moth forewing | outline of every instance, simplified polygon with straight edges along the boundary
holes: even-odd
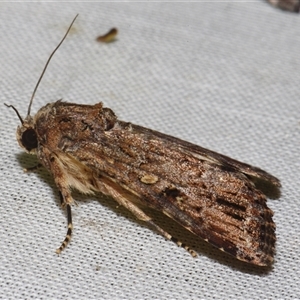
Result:
[[[275,225],[272,219],[273,212],[266,206],[266,197],[252,182],[251,177],[258,177],[270,182],[276,186],[280,186],[279,179],[260,169],[173,137],[136,125],[118,120],[113,111],[99,103],[92,105],[81,105],[59,101],[48,104],[40,109],[34,117],[30,117],[31,98],[27,116],[24,120],[18,115],[22,123],[17,130],[17,141],[28,152],[36,155],[41,164],[51,172],[61,197],[62,206],[66,207],[68,219],[68,230],[65,239],[56,252],[60,253],[70,241],[72,230],[71,206],[74,201],[71,194],[71,189],[76,189],[84,193],[100,192],[110,196],[133,213],[137,218],[144,221],[163,236],[189,251],[194,257],[196,253],[156,224],[136,203],[140,203],[163,212],[188,230],[220,249],[243,261],[261,266],[269,265],[273,260],[275,245]],[[57,47],[49,59],[47,65]]]

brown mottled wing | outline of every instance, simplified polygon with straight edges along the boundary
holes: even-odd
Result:
[[[277,178],[272,175],[261,169],[242,162],[236,160],[224,155],[207,149],[199,146],[177,138],[146,128],[136,125],[131,125],[139,132],[145,132],[147,136],[147,134],[152,134],[171,143],[178,145],[178,148],[184,152],[193,156],[201,160],[205,160],[212,163],[221,166],[225,171],[226,167],[228,170],[235,171],[254,177],[259,178],[271,183],[275,186],[279,187],[281,186],[280,182]]]
[[[148,190],[140,196],[145,197],[150,197],[160,203],[163,212],[189,230],[224,251],[242,260],[260,265],[267,265],[273,260],[275,240],[275,225],[272,219],[273,212],[267,207],[265,197],[244,174],[260,177],[276,185],[280,185],[278,179],[262,170],[226,157],[197,146],[172,137],[161,134],[142,127],[133,125],[133,129],[140,133],[144,132],[146,136],[155,136],[153,144],[158,143],[156,139],[161,139],[169,151],[159,155],[158,161],[151,161],[148,169],[149,173],[153,174],[162,179],[160,184],[145,186],[140,190]],[[161,150],[157,148],[147,149],[154,153]],[[159,166],[154,168],[153,164]]]
[[[245,174],[260,177],[270,181],[275,185],[279,185],[279,181],[274,177],[263,171],[194,145],[183,141],[145,128],[120,121],[114,120],[113,113],[108,109],[100,110],[102,105],[98,104],[100,115],[95,110],[96,106],[92,107],[84,107],[84,113],[77,112],[75,123],[71,114],[61,120],[63,134],[59,141],[58,148],[71,155],[90,168],[99,176],[99,180],[104,177],[119,185],[140,199],[142,203],[161,211],[195,234],[201,237],[213,245],[242,260],[259,265],[267,265],[271,262],[274,253],[275,235],[275,225],[272,220],[272,212],[266,205],[266,198],[254,185]],[[60,107],[56,106],[56,113],[59,117]],[[80,136],[74,138],[74,133],[81,132]],[[60,103],[61,109],[68,104]],[[86,110],[91,109],[90,116]],[[68,113],[64,111],[64,116]]]

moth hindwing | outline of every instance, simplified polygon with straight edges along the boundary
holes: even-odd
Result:
[[[71,188],[86,194],[98,192],[111,196],[120,204],[132,212],[137,218],[146,222],[166,238],[175,242],[186,249],[195,257],[195,252],[172,236],[159,226],[140,208],[139,203],[163,212],[188,230],[211,244],[243,261],[261,266],[269,265],[273,260],[275,245],[275,225],[272,219],[273,212],[266,206],[266,197],[254,184],[255,178],[261,179],[275,186],[280,187],[279,180],[266,172],[260,169],[173,137],[136,125],[118,120],[113,111],[99,103],[92,105],[82,105],[58,101],[44,105],[32,118],[29,107],[27,116],[24,120],[18,115],[22,123],[17,130],[17,139],[21,147],[30,153],[37,155],[38,160],[52,175],[61,196],[62,206],[67,209],[68,221],[68,232],[62,245],[57,249],[57,253],[61,252],[69,242],[72,232],[71,206],[74,201],[71,194]],[[47,62],[47,66],[57,47]]]

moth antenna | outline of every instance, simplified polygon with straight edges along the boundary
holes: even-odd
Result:
[[[24,122],[18,111],[13,105],[9,105],[5,103],[3,104],[9,108],[12,108],[16,113],[21,122],[22,125]]]
[[[45,72],[51,59],[55,53],[61,45],[67,36],[73,24],[78,16],[78,14],[77,14],[71,23],[67,31],[62,39],[51,54],[47,61],[40,77],[36,85],[31,98],[30,101],[28,108],[27,116],[29,116],[33,100],[36,92],[41,80],[42,79]]]

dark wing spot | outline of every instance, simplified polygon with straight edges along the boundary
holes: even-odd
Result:
[[[65,122],[66,123],[71,121],[71,119],[67,117],[62,117],[60,121],[59,119],[59,123]]]
[[[237,203],[230,202],[223,198],[217,198],[216,201],[219,205],[222,205],[226,207],[230,208],[234,210],[245,212],[246,211],[246,207],[245,207],[241,205],[235,204]]]
[[[170,197],[174,198],[178,197],[181,193],[178,189],[174,188],[170,187],[172,188],[166,188],[163,193],[167,196]]]

